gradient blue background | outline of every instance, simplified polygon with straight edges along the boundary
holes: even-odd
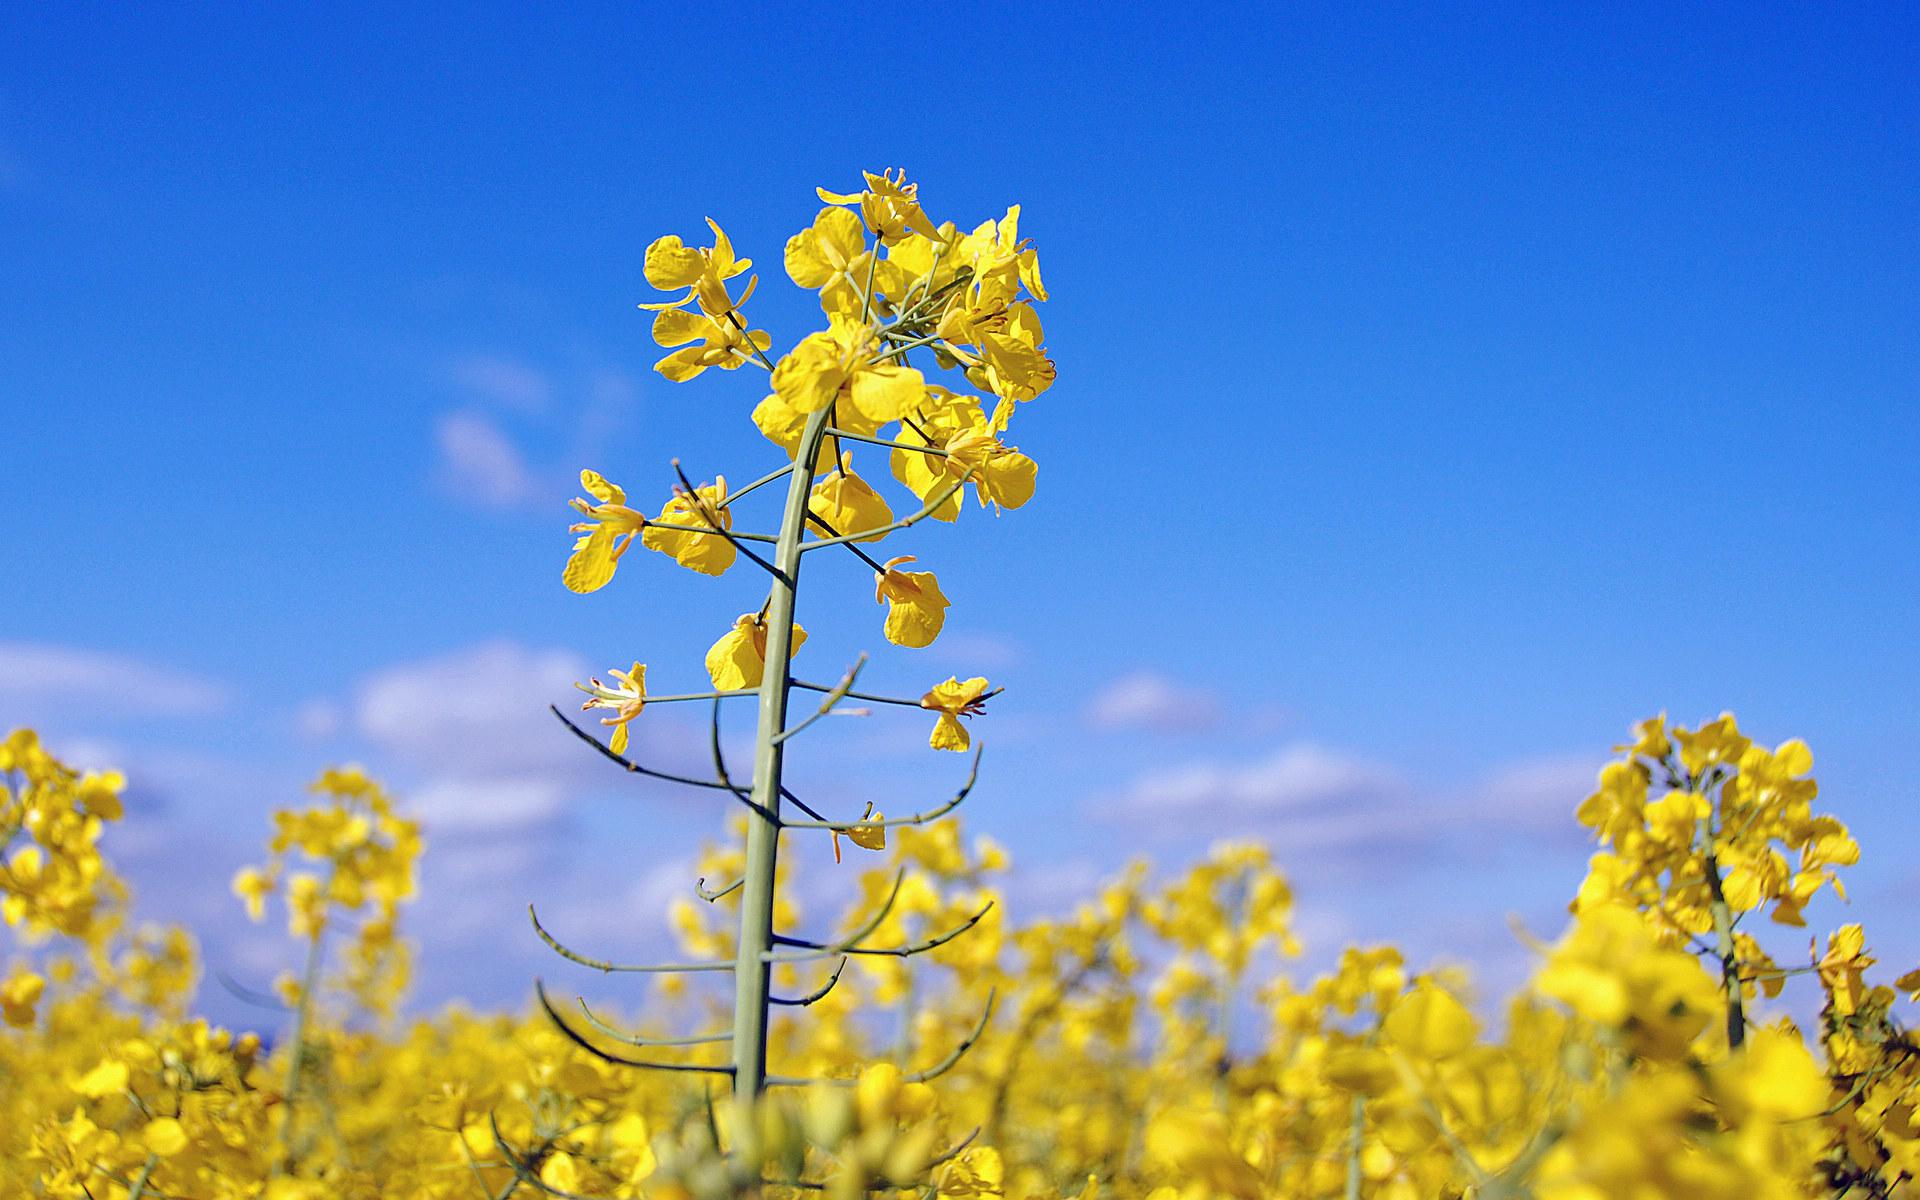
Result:
[[[39,724],[59,749],[130,772],[133,811],[109,844],[140,887],[143,912],[203,929],[211,964],[259,981],[292,959],[279,930],[246,928],[226,882],[319,765],[360,758],[418,801],[429,822],[420,1000],[518,1004],[541,960],[517,913],[539,898],[560,928],[612,954],[656,947],[699,840],[723,828],[712,798],[635,787],[577,751],[542,711],[578,674],[645,658],[657,689],[699,685],[703,650],[763,589],[744,568],[715,583],[643,555],[592,598],[559,587],[573,472],[591,464],[657,504],[672,455],[743,481],[778,461],[745,420],[765,381],[748,371],[672,386],[651,372],[640,255],[651,238],[717,218],[765,274],[752,310],[784,348],[818,316],[778,267],[783,240],[861,169],[905,164],[935,217],[969,226],[1019,201],[1055,298],[1044,311],[1061,382],[1021,414],[1013,439],[1042,464],[1033,505],[910,535],[956,602],[946,635],[930,651],[882,650],[867,680],[902,692],[978,670],[1009,689],[977,727],[991,749],[971,821],[1013,849],[1015,915],[1054,910],[1136,853],[1177,867],[1219,836],[1262,837],[1294,872],[1316,957],[1357,936],[1476,961],[1493,987],[1527,970],[1505,915],[1552,933],[1587,853],[1568,813],[1630,721],[1663,709],[1690,722],[1732,707],[1758,738],[1810,740],[1826,803],[1863,837],[1853,908],[1889,960],[1920,958],[1913,763],[1918,756],[1916,210],[1920,20],[1910,4],[1772,10],[1620,5],[1579,15],[1530,9],[962,9],[583,6],[541,15],[431,7],[242,15],[237,7],[13,6],[0,21],[0,423],[7,586],[0,590],[0,725]],[[836,722],[795,766],[803,790],[851,811],[937,800],[961,766],[925,751],[923,718]],[[865,574],[848,558],[809,582],[807,670],[825,680],[880,636]],[[695,715],[655,712],[640,744],[660,762],[699,762]],[[808,894],[829,905],[849,880],[813,845],[800,850]]]

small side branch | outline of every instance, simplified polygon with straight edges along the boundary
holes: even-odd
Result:
[[[636,1034],[618,1029],[595,1014],[583,998],[576,997],[576,1001],[587,1022],[597,1031],[614,1041],[638,1047],[673,1047],[711,1044],[729,1041],[731,1036],[730,1029],[708,1034],[679,1037],[655,1037]]]
[[[785,827],[795,829],[824,829],[842,833],[930,823],[941,818],[964,802],[976,783],[980,761],[984,748],[983,744],[976,748],[969,774],[961,787],[952,798],[935,808],[908,816],[847,822],[815,821],[785,821]]]
[[[540,923],[534,906],[529,904],[528,909],[531,922],[538,936],[560,956],[581,965],[606,973],[682,973],[720,971],[732,971],[736,965],[730,960],[716,960],[680,963],[640,964],[618,964],[582,955],[558,941]]]
[[[896,441],[870,436],[857,434],[830,427],[827,432],[840,438],[878,446],[920,453],[939,458],[951,457],[948,451],[936,447]]]
[[[714,507],[718,509],[727,509],[736,501],[759,488],[783,478],[794,470],[794,465],[789,463],[733,492],[719,500]]]
[[[641,766],[626,757],[616,753],[570,719],[556,706],[550,706],[550,712],[578,738],[592,747],[603,756],[631,773],[689,786],[712,789],[731,790],[728,784],[713,780],[705,780],[664,772]]]
[[[731,530],[721,527],[719,513],[701,497],[682,467],[679,459],[675,458],[670,462],[681,484],[675,491],[692,506],[701,517],[709,521],[710,529],[693,532],[710,532],[722,537],[740,553],[777,579],[791,586],[791,581],[785,572],[766,560],[746,545],[742,535],[736,535]],[[778,539],[770,536],[750,535],[756,540],[777,544]]]
[[[731,1065],[690,1064],[639,1060],[612,1053],[596,1046],[570,1024],[553,1005],[541,982],[536,979],[535,988],[538,1002],[554,1025],[569,1041],[594,1056],[610,1063],[638,1068],[671,1072],[731,1075],[735,1071]]]
[[[901,1083],[927,1082],[948,1073],[979,1040],[990,1022],[997,996],[997,989],[990,990],[981,1017],[968,1035],[943,1059],[927,1068],[899,1076]],[[770,1076],[766,1081],[769,1086],[799,1086],[822,1085],[841,1087],[857,1087],[858,1078],[818,1078],[787,1076]]]
[[[863,947],[847,942],[828,944],[785,939],[787,944],[806,948],[796,953],[771,951],[761,954],[762,960],[771,963],[786,963],[812,960],[843,955],[858,955],[905,958],[929,952],[964,934],[978,924],[995,905],[990,901],[962,924],[933,937],[913,944],[893,947]]]
[[[962,477],[940,492],[935,499],[926,502],[920,510],[909,516],[877,528],[807,542],[799,548],[802,553],[879,537],[898,530],[907,528],[930,516],[939,509],[965,485],[967,478]]]
[[[696,881],[695,888],[696,893],[702,899],[708,902],[713,903],[742,887],[745,881],[744,876],[719,889],[709,889],[705,886],[706,882],[703,876]]]
[[[809,1007],[829,994],[837,984],[849,960],[843,956],[825,983],[817,990],[804,996],[790,998],[770,995],[769,1000],[771,1004],[787,1007]]]
[[[897,869],[889,892],[882,904],[861,927],[843,939],[841,944],[849,949],[856,946],[877,930],[894,906],[904,881],[905,867]],[[776,944],[796,947],[825,948],[822,943],[793,938],[775,933],[772,938]]]
[[[800,733],[817,721],[829,715],[841,700],[846,698],[867,660],[867,655],[862,652],[843,677],[840,683],[827,691],[817,711],[798,724],[783,731],[774,738],[775,744],[780,744]]]

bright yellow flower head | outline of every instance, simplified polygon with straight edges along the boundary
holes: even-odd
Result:
[[[872,326],[840,314],[832,316],[828,330],[809,335],[775,366],[772,377],[773,392],[790,411],[804,416],[835,405],[835,419],[850,431],[867,434],[916,410],[928,392],[922,372],[899,363],[897,354],[883,346]]]
[[[852,534],[863,530],[884,528],[894,520],[890,506],[866,481],[845,464],[816,481],[810,498],[809,511],[818,517],[837,534]],[[874,542],[886,537],[884,533],[856,539],[861,542]]]
[[[763,613],[751,613],[740,616],[733,626],[708,651],[705,661],[714,687],[722,691],[750,689],[760,686],[764,674],[767,638],[766,618]],[[795,652],[806,642],[807,633],[796,623],[792,628],[792,647]]]
[[[948,681],[933,688],[922,697],[920,705],[939,714],[930,738],[932,749],[962,751],[970,747],[970,735],[957,718],[978,715],[984,711],[984,701],[990,697],[988,681],[983,677],[975,677],[963,682],[951,676]]]
[[[593,470],[581,470],[581,485],[594,499],[575,498],[569,504],[590,520],[570,526],[570,532],[580,534],[563,574],[563,581],[568,589],[580,593],[594,592],[611,580],[620,559],[647,523],[646,516],[627,506],[624,490]]]
[[[666,503],[656,521],[647,523],[640,537],[641,543],[649,549],[666,554],[683,566],[700,573],[715,576],[723,574],[736,560],[737,552],[733,543],[716,532],[697,532],[701,530],[732,530],[732,509],[722,505],[728,496],[725,476],[718,476],[713,484],[700,486],[690,493],[679,489]]]
[[[584,685],[575,682],[575,687],[590,697],[582,706],[583,711],[599,708],[611,710],[615,715],[601,719],[601,724],[613,728],[608,747],[616,754],[624,754],[629,741],[628,724],[643,711],[646,702],[645,665],[636,661],[628,671],[613,669],[608,672],[615,686],[604,685],[596,676]]]
[[[867,228],[873,231],[883,244],[892,245],[911,232],[932,239],[940,236],[918,203],[917,184],[907,183],[904,168],[879,173],[863,172],[866,190],[857,193],[841,194],[817,188],[818,197],[826,203],[836,205],[857,205]]]
[[[894,644],[911,647],[926,647],[935,640],[942,629],[949,604],[932,572],[910,572],[896,569],[899,565],[916,561],[915,556],[898,556],[882,564],[884,569],[875,576],[875,603],[885,602],[890,605],[884,628],[885,637]]]

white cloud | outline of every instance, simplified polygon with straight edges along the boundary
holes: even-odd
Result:
[[[487,509],[506,510],[533,502],[541,491],[518,448],[490,417],[472,411],[443,414],[435,430],[439,455],[438,470],[444,487],[458,497]]]
[[[310,740],[323,740],[331,738],[338,734],[345,724],[345,714],[340,705],[329,700],[316,698],[303,704],[295,714],[295,723],[302,736]]]
[[[205,677],[119,655],[59,645],[24,643],[0,643],[0,698],[15,707],[42,705],[66,710],[94,706],[124,715],[181,716],[202,715],[222,710],[231,700],[231,689]]]
[[[555,389],[548,377],[538,370],[520,361],[496,356],[474,355],[457,360],[448,366],[447,377],[477,398],[514,410],[529,413],[542,411],[551,403]]]
[[[1184,686],[1154,672],[1137,672],[1114,681],[1096,695],[1088,713],[1089,721],[1098,728],[1117,730],[1141,729],[1174,732],[1194,732],[1214,727],[1220,719],[1221,707],[1215,694],[1208,690]]]
[[[557,727],[546,706],[574,698],[573,682],[588,678],[588,666],[580,656],[564,650],[531,648],[499,639],[439,657],[396,665],[370,676],[360,688],[354,703],[354,725],[371,741],[422,769],[448,776],[473,778],[546,770],[579,762],[582,748]]]
[[[539,776],[514,776],[494,778],[483,777],[437,779],[412,793],[408,810],[421,820],[426,834],[490,834],[549,824],[561,814],[568,795],[567,781]]]
[[[1408,791],[1395,772],[1304,742],[1285,747],[1250,763],[1201,762],[1146,774],[1102,808],[1122,816],[1184,821],[1198,815],[1253,817],[1322,815],[1378,806],[1403,799]]]
[[[1579,803],[1594,790],[1601,762],[1581,755],[1526,759],[1500,767],[1465,795],[1462,817],[1497,822],[1532,833],[1561,834],[1570,839],[1585,840],[1585,831],[1572,816]]]

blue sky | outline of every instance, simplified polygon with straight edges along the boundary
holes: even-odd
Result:
[[[935,648],[881,651],[866,678],[902,692],[977,670],[1009,688],[979,729],[990,747],[972,822],[1012,847],[1029,912],[1056,906],[1137,852],[1177,866],[1218,836],[1263,837],[1297,874],[1309,942],[1385,937],[1479,961],[1494,980],[1525,969],[1505,914],[1551,931],[1585,855],[1567,812],[1630,721],[1661,709],[1694,721],[1731,707],[1760,739],[1808,738],[1827,803],[1864,837],[1854,906],[1890,959],[1920,957],[1920,938],[1890,921],[1920,898],[1910,761],[1918,755],[1916,219],[1920,21],[1895,4],[1823,12],[1288,9],[1226,20],[1192,7],[929,14],[579,7],[567,13],[146,11],[65,6],[8,14],[0,47],[0,375],[10,587],[0,592],[0,726],[32,722],[79,756],[125,764],[138,802],[115,843],[153,913],[205,928],[214,964],[261,976],[287,951],[240,926],[225,880],[264,837],[268,811],[328,761],[365,760],[429,817],[423,999],[518,1003],[539,960],[513,913],[536,898],[617,950],[658,944],[654,909],[723,817],[710,803],[609,778],[542,715],[580,673],[645,658],[656,687],[699,684],[701,652],[763,589],[744,569],[716,583],[646,557],[587,599],[560,588],[573,473],[591,464],[658,503],[677,453],[695,474],[751,478],[778,461],[745,419],[763,384],[746,372],[673,386],[652,373],[640,262],[648,241],[716,218],[765,271],[753,311],[786,347],[818,316],[778,268],[783,241],[863,168],[906,165],[934,216],[969,226],[1019,201],[1054,296],[1043,315],[1061,378],[1013,430],[1041,471],[1031,506],[910,535],[956,605]],[[814,791],[897,809],[940,796],[961,768],[924,750],[916,718],[836,723],[794,768]],[[807,670],[824,679],[880,638],[865,575],[849,558],[809,581]],[[662,711],[640,743],[669,762],[700,732]],[[824,896],[837,886],[818,848],[804,852]]]

